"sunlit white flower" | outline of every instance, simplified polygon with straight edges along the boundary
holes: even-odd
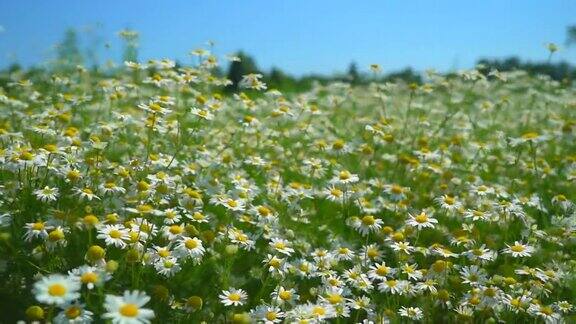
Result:
[[[58,274],[53,274],[42,278],[34,284],[33,292],[37,300],[40,302],[53,305],[62,305],[66,303],[74,301],[80,297],[79,291],[81,286],[80,281],[73,277],[69,277]]]
[[[247,298],[248,297],[245,291],[241,289],[232,288],[229,290],[223,290],[221,294],[219,296],[221,303],[222,303],[226,306],[239,306],[243,305]]]
[[[112,323],[119,324],[127,324],[150,323],[152,319],[155,315],[153,310],[142,307],[150,301],[150,297],[143,292],[136,290],[134,291],[125,291],[122,296],[106,295],[104,306],[107,312],[102,315],[103,319],[108,319],[112,321]]]
[[[513,257],[528,257],[532,255],[532,254],[535,250],[535,248],[529,245],[521,243],[522,242],[516,241],[515,241],[514,245],[510,245],[506,244],[508,246],[502,252],[506,254],[510,254]]]
[[[438,224],[438,220],[428,215],[423,211],[421,213],[415,216],[414,215],[410,215],[410,217],[407,222],[407,224],[413,227],[415,227],[419,229],[426,228],[434,228],[434,224]]]
[[[52,188],[48,186],[46,186],[42,189],[38,189],[34,191],[34,193],[38,199],[39,200],[43,202],[56,201],[59,195],[59,191],[58,188]]]
[[[410,318],[408,319],[415,320],[419,320],[423,318],[423,313],[421,309],[417,307],[406,307],[402,306],[399,311],[400,316]]]
[[[126,242],[130,239],[128,232],[128,230],[121,225],[104,225],[98,229],[98,233],[97,238],[105,240],[106,245],[112,245],[122,249],[127,246]]]

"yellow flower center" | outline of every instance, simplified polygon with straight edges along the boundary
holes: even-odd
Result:
[[[422,224],[427,222],[429,218],[428,217],[423,211],[422,213],[416,216],[415,218],[416,222]]]
[[[343,298],[341,295],[336,294],[332,294],[328,296],[327,300],[332,304],[337,304],[341,302],[342,302]]]
[[[66,294],[67,290],[65,286],[61,284],[57,283],[56,284],[52,284],[48,289],[48,294],[52,296],[62,297],[63,296]]]
[[[531,140],[535,139],[540,135],[536,132],[529,132],[522,135],[522,139],[527,140]]]
[[[230,295],[229,293],[228,299],[232,301],[236,302],[241,300],[241,295],[237,293],[231,293]]]
[[[484,291],[484,295],[488,297],[495,297],[496,295],[496,290],[492,288],[488,288]]]
[[[553,313],[553,309],[551,307],[547,306],[541,306],[540,308],[540,312],[548,316],[552,315]]]
[[[322,316],[326,314],[326,309],[320,306],[315,306],[312,311],[312,314],[318,316]]]
[[[389,268],[385,266],[380,266],[376,269],[376,273],[381,276],[385,276],[386,275],[389,273]]]
[[[122,235],[122,233],[118,230],[114,229],[109,232],[109,236],[114,239],[119,239]]]
[[[403,188],[398,185],[392,185],[391,190],[391,192],[398,195],[399,194],[403,193]]]
[[[119,313],[124,316],[127,317],[136,317],[138,314],[139,310],[137,305],[131,303],[127,303],[127,304],[122,305],[119,310]]]
[[[369,215],[362,217],[362,223],[366,226],[370,226],[375,224],[375,218],[373,216]]]
[[[350,172],[346,171],[341,171],[339,174],[339,179],[342,180],[346,180],[350,179],[351,175]]]
[[[270,311],[269,310],[266,314],[266,319],[272,321],[277,319],[277,315],[276,312]]]
[[[187,249],[196,249],[194,248],[198,247],[198,243],[196,242],[197,241],[192,239],[188,239],[185,241],[185,245]]]
[[[66,309],[65,313],[66,317],[70,319],[74,319],[78,317],[81,313],[81,309],[80,308],[75,306],[71,306],[70,308]]]
[[[49,233],[49,240],[53,242],[56,242],[60,240],[64,239],[64,234],[62,230],[58,229],[54,230]]]
[[[81,275],[81,282],[85,284],[91,283],[95,283],[98,279],[98,275],[96,273],[92,272],[87,272]]]
[[[513,252],[523,252],[525,249],[525,247],[521,245],[515,245],[510,248]]]
[[[342,196],[343,192],[340,190],[336,188],[332,189],[331,188],[330,193],[331,195],[339,198],[340,197]]]
[[[32,229],[38,231],[40,231],[44,229],[45,228],[44,223],[40,222],[39,222],[32,224]]]
[[[283,291],[279,293],[279,297],[283,300],[285,301],[290,299],[292,297],[292,293],[289,291]]]
[[[335,141],[334,141],[333,145],[333,149],[338,150],[340,150],[344,148],[345,142],[341,140],[337,140]]]
[[[171,225],[169,229],[170,233],[174,234],[174,235],[182,233],[183,231],[182,227],[181,227],[178,225]]]
[[[267,216],[271,213],[270,209],[264,206],[260,206],[259,208],[258,206],[258,210],[257,208],[259,214],[263,216]]]

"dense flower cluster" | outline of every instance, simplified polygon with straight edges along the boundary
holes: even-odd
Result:
[[[123,70],[106,76],[81,68],[69,73],[40,74],[31,79],[20,73],[9,74],[10,82],[0,90],[0,294],[3,303],[15,310],[12,320],[50,320],[54,323],[84,323],[106,320],[116,323],[147,323],[157,318],[167,322],[312,323],[335,320],[354,323],[500,321],[557,323],[574,318],[576,237],[576,90],[572,86],[523,73],[473,70],[445,76],[429,71],[425,84],[379,83],[356,87],[343,83],[317,85],[307,93],[287,94],[268,88],[258,73],[245,76],[240,83],[243,93],[228,95],[221,91],[230,82],[211,73],[219,61],[206,50],[198,51],[199,65],[179,68],[172,61],[128,62]]]

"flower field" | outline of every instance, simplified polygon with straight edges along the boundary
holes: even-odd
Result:
[[[222,91],[229,81],[212,73],[219,60],[203,53],[197,66],[179,67],[167,59],[140,64],[128,62],[122,70],[106,75],[81,68],[63,73],[42,73],[30,78],[14,72],[0,94],[0,322],[108,323],[321,323],[528,323],[574,323],[576,290],[576,87],[520,71],[508,72],[473,70],[447,75],[428,72],[424,84],[409,84],[402,81],[355,86],[345,83],[317,84],[308,92],[284,94],[268,87],[257,73],[244,76],[239,94]]]

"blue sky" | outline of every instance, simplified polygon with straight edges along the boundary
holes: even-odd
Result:
[[[127,27],[139,31],[141,35],[140,59],[175,58],[188,63],[190,50],[203,46],[209,39],[215,42],[214,54],[223,55],[241,49],[253,55],[260,67],[266,69],[277,66],[293,74],[299,75],[312,72],[325,73],[344,71],[351,61],[356,61],[362,70],[377,62],[389,71],[411,66],[419,70],[434,68],[444,71],[456,68],[469,68],[479,57],[501,57],[516,55],[529,60],[546,60],[547,54],[544,45],[548,42],[555,42],[562,46],[562,51],[554,58],[576,63],[576,48],[564,49],[566,25],[576,24],[576,0],[509,1],[505,0],[459,1],[444,0],[380,1],[297,0],[277,1],[236,0],[222,1],[97,0],[62,1],[0,0],[0,25],[4,27],[0,35],[0,68],[14,62],[26,65],[42,63],[54,55],[54,47],[68,27],[77,28],[86,43],[95,44],[101,62],[111,58],[119,62],[121,49],[116,32]],[[108,49],[103,48],[106,43],[112,46]]]

